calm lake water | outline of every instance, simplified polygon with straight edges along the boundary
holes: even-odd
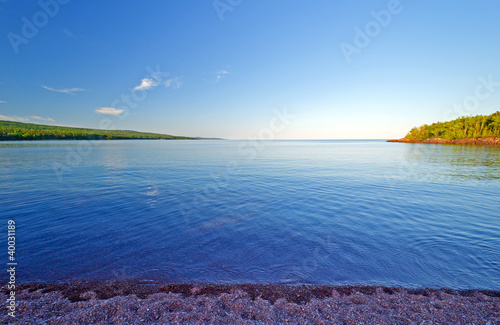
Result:
[[[380,141],[261,141],[202,141],[126,141],[82,142],[74,141],[0,142],[0,219],[3,225],[4,261],[7,262],[6,245],[7,220],[14,219],[17,224],[18,281],[91,280],[149,280],[173,282],[221,282],[228,283],[257,282],[401,285],[405,286],[500,289],[500,148],[391,143]]]

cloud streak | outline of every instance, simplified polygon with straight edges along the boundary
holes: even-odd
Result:
[[[167,88],[171,88],[178,89],[182,84],[182,82],[178,81],[181,79],[179,78],[171,78],[173,79],[169,79],[164,82],[164,86]]]
[[[7,101],[0,101],[0,103],[7,103]]]
[[[216,82],[219,82],[225,74],[226,75],[230,75],[231,73],[226,70],[220,70],[216,72]]]
[[[107,115],[119,116],[120,115],[125,111],[123,110],[122,110],[110,107],[102,107],[95,110],[95,111],[100,114]]]
[[[70,31],[65,28],[63,28],[63,31],[67,36],[72,37],[74,36],[74,34],[70,32]]]
[[[29,118],[25,118],[16,116],[10,116],[0,115],[0,119],[9,121],[13,121],[24,122],[29,121]]]
[[[144,78],[143,80],[142,78],[140,85],[134,87],[134,90],[148,90],[152,88],[157,86],[159,84],[154,79],[150,78]]]
[[[29,116],[29,118],[38,120],[45,121],[55,122],[54,119],[50,118],[45,118],[38,116]]]
[[[181,87],[182,83],[179,77],[177,77],[165,80],[164,79],[165,76],[169,75],[169,73],[159,72],[153,72],[149,77],[141,79],[141,83],[132,89],[137,90],[149,90],[158,86],[162,84],[167,88],[172,88],[177,89]]]
[[[74,88],[60,89],[56,89],[52,88],[42,85],[41,87],[48,90],[56,92],[66,93],[69,94],[74,95],[75,92],[85,91],[85,89],[79,88]]]

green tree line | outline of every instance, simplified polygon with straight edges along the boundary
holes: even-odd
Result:
[[[500,137],[500,111],[498,111],[488,116],[481,115],[466,117],[461,117],[451,121],[445,122],[439,122],[428,125],[426,124],[419,127],[414,127],[405,137],[406,139],[415,140],[423,140],[431,138],[454,139],[493,137]]]
[[[0,121],[0,140],[76,140],[96,140],[141,139],[150,139],[181,140],[194,139],[189,137],[167,135],[163,134],[149,133],[121,130],[107,130],[67,127],[42,125],[26,123],[6,121]]]

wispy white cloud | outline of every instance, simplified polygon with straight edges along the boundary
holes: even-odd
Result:
[[[143,80],[142,78],[140,85],[137,86],[133,89],[136,90],[148,90],[158,85],[158,82],[151,78],[144,78]]]
[[[45,121],[55,122],[54,119],[50,118],[45,118],[38,116],[29,116],[29,118],[38,120]]]
[[[7,103],[7,101],[0,101],[0,103]]]
[[[178,89],[182,84],[179,77],[172,78],[165,80],[169,73],[159,71],[157,66],[157,71],[151,71],[151,73],[148,77],[141,79],[141,83],[133,88],[135,90],[149,90],[158,86],[162,84],[167,88],[171,88]]]
[[[95,111],[100,114],[117,116],[121,115],[124,111],[125,110],[122,110],[110,107],[102,107],[95,110]]]
[[[172,87],[172,88],[176,89],[180,88],[181,85],[182,87],[182,81],[181,83],[180,78],[176,77],[178,78],[175,78],[169,79],[164,82],[165,87],[168,88]]]
[[[15,119],[16,118],[7,116],[3,115],[0,115],[0,119],[2,120],[15,121]]]
[[[10,116],[0,115],[0,119],[12,121],[26,122],[30,120],[31,119],[45,121],[55,122],[55,120],[51,118],[46,118],[38,116],[21,117],[17,116]]]
[[[48,90],[56,92],[60,92],[69,94],[74,95],[74,92],[84,91],[86,90],[81,88],[77,88],[59,89],[54,89],[43,85],[40,87],[42,87]]]
[[[226,75],[230,75],[231,73],[226,70],[220,70],[216,72],[216,82],[219,82],[225,74]]]
[[[65,28],[63,28],[63,31],[67,36],[72,37],[74,36],[73,33],[72,33],[68,30]]]
[[[29,121],[29,118],[25,118],[16,116],[10,116],[0,115],[0,119],[5,120],[11,121],[15,121],[24,122]]]

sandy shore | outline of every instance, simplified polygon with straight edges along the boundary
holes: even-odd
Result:
[[[265,285],[245,284],[238,285],[190,284],[162,284],[119,282],[88,283],[26,284],[18,286],[16,294],[17,299],[16,318],[8,316],[5,302],[0,320],[4,324],[233,324],[490,324],[500,324],[500,291],[455,291],[447,289],[413,289],[378,287],[350,286],[333,287],[329,286]],[[7,301],[7,289],[3,287],[1,293],[3,302]]]
[[[481,145],[500,146],[500,137],[486,137],[482,138],[476,138],[456,139],[452,140],[437,138],[422,140],[410,140],[405,138],[394,140],[388,140],[387,142],[415,143],[438,144],[450,144],[473,145]]]

